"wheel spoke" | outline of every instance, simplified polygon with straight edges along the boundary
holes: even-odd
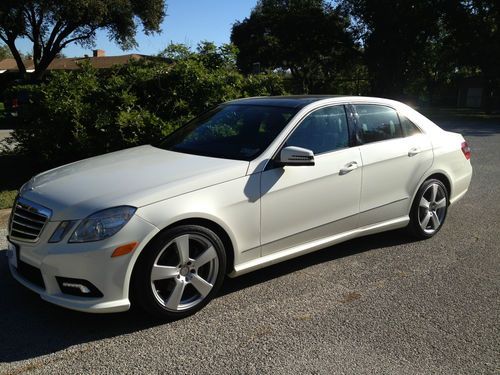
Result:
[[[420,201],[420,207],[422,207],[428,209],[429,209],[429,206],[430,202],[428,201],[422,196],[421,200]]]
[[[213,285],[209,283],[198,275],[194,275],[191,281],[192,284],[200,294],[200,295],[204,297],[209,294],[209,293],[213,287]]]
[[[207,249],[200,255],[194,260],[194,264],[195,268],[198,268],[211,261],[216,258],[217,258],[217,254],[215,248],[211,246]]]
[[[431,217],[431,214],[429,213],[427,213],[423,219],[421,223],[421,225],[422,229],[426,230],[428,224]]]
[[[433,229],[437,229],[440,225],[440,221],[436,213],[433,213],[432,217]]]
[[[436,202],[436,209],[438,209],[446,207],[446,198],[442,198],[440,201]]]
[[[185,285],[184,281],[177,281],[176,279],[176,284],[168,299],[165,304],[166,307],[173,310],[177,310],[182,298],[183,292],[184,294]]]
[[[180,264],[186,264],[189,260],[189,235],[184,235],[177,237],[175,240],[180,261]]]
[[[431,202],[436,202],[437,194],[438,190],[438,186],[437,184],[433,184],[432,187],[431,198]]]
[[[158,265],[154,265],[152,269],[151,276],[151,280],[154,281],[171,278],[176,277],[179,273],[179,271],[177,267],[166,266]]]

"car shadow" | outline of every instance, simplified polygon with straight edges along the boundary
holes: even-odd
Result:
[[[124,313],[108,314],[87,314],[64,309],[43,301],[38,296],[17,283],[9,273],[5,251],[0,251],[0,362],[11,362],[29,359],[56,352],[75,345],[99,340],[134,332],[169,323],[152,318],[141,311],[133,310]],[[411,242],[410,238],[400,231],[389,232],[353,240],[250,273],[234,279],[226,279],[218,296],[221,297],[263,282],[318,264],[353,255],[361,252],[385,248]]]

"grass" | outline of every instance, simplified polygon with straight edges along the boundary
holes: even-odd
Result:
[[[13,204],[15,198],[17,194],[17,190],[3,190],[5,191],[0,191],[0,209],[2,209],[11,208]]]

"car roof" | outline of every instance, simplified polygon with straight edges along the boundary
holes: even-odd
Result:
[[[292,95],[290,96],[276,96],[254,97],[238,99],[230,101],[224,104],[240,104],[245,105],[268,106],[274,106],[294,108],[299,109],[304,107],[314,102],[326,99],[333,98],[339,98],[344,96],[334,95]]]

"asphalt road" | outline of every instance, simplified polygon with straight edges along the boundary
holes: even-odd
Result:
[[[355,240],[225,282],[221,295],[195,316],[180,321],[165,323],[154,321],[137,312],[109,315],[88,315],[61,309],[44,302],[15,282],[8,273],[5,255],[0,255],[0,373],[104,373],[257,374],[361,374],[365,373],[402,374],[500,374],[500,120],[488,121],[471,119],[456,122],[438,121],[444,128],[463,132],[472,147],[474,172],[471,188],[466,197],[450,210],[445,226],[437,236],[427,241],[414,242],[400,232],[391,232]]]

